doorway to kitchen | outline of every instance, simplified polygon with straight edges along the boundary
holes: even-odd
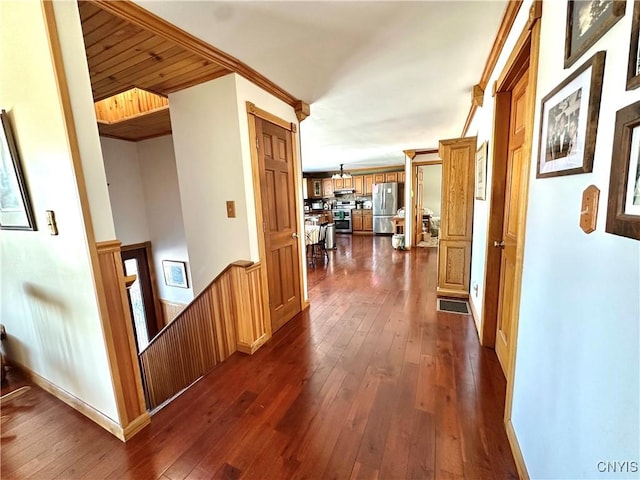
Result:
[[[425,248],[437,248],[440,229],[440,219],[442,199],[442,160],[437,160],[414,162],[414,176],[415,180],[414,189],[413,216],[416,226],[413,230],[414,234],[414,246]]]

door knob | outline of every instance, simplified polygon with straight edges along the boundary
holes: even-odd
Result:
[[[505,243],[502,239],[502,241],[494,241],[494,247],[499,248],[500,248],[504,249],[505,245]]]
[[[297,232],[293,232],[291,236],[291,238],[295,239],[299,238],[299,236]]]

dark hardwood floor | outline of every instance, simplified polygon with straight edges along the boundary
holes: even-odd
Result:
[[[199,479],[222,478],[274,479],[293,478],[328,479],[370,478],[389,479],[502,479],[518,478],[502,422],[505,382],[494,351],[480,347],[471,317],[435,312],[436,249],[414,249],[409,252],[393,251],[389,237],[338,237],[338,250],[331,252],[328,266],[318,262],[308,275],[311,307],[277,332],[271,340],[253,356],[235,355],[153,416],[152,424],[125,444],[38,388],[2,411],[12,417],[2,425],[1,478],[84,479]]]

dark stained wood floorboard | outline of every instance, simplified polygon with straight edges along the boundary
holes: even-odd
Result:
[[[252,357],[237,353],[153,416],[152,423],[125,445],[69,407],[37,388],[2,411],[12,416],[2,427],[0,474],[2,478],[69,479],[369,479],[503,479],[518,478],[502,421],[506,384],[494,352],[479,345],[472,317],[435,312],[436,249],[414,249],[409,252],[393,251],[389,237],[339,236],[329,261],[309,268],[308,279],[311,307],[282,328]],[[13,375],[11,389],[24,383]]]

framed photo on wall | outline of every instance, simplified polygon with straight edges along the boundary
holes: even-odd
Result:
[[[564,67],[569,68],[617,22],[624,16],[626,1],[622,0],[586,0],[575,1],[569,0],[567,6],[567,14],[565,36],[565,54]]]
[[[640,2],[635,1],[633,11],[628,64],[627,80],[626,89],[629,90],[637,88],[640,84]]]
[[[597,53],[542,99],[541,110],[540,140],[537,167],[537,178],[542,178],[592,172],[600,105],[605,59],[605,51]]]
[[[186,262],[167,260],[163,260],[162,262],[165,284],[169,286],[184,288],[188,288],[188,279],[186,269]]]
[[[36,226],[16,144],[12,131],[8,115],[3,109],[0,113],[1,126],[0,133],[0,228],[7,230],[36,230]]]
[[[486,200],[487,162],[487,155],[488,145],[485,140],[476,153],[475,178],[475,199],[482,200]]]
[[[640,240],[640,102],[636,102],[618,111],[616,117],[610,179],[609,195],[607,213],[606,232],[635,239]]]

